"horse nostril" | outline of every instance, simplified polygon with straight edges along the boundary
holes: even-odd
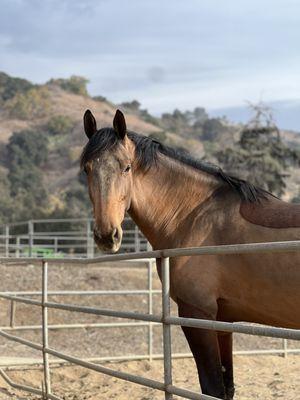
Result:
[[[113,231],[112,236],[113,242],[115,243],[119,241],[119,232],[117,228],[116,227]]]
[[[94,239],[98,244],[102,244],[103,246],[110,247],[114,245],[118,245],[121,241],[122,237],[122,230],[118,228],[113,228],[109,233],[103,234],[103,233],[98,230],[100,229],[95,228],[94,231]]]

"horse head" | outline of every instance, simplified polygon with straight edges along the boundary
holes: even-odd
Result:
[[[94,239],[98,246],[102,251],[114,253],[118,251],[121,245],[122,239],[122,229],[121,225],[126,213],[130,206],[131,201],[132,183],[132,165],[134,154],[134,146],[127,136],[126,122],[123,113],[117,109],[113,122],[113,128],[103,128],[98,130],[96,121],[91,111],[87,110],[84,115],[84,126],[85,132],[89,140],[83,151],[81,159],[81,165],[87,176],[88,186],[90,198],[93,206],[95,221],[94,230]]]

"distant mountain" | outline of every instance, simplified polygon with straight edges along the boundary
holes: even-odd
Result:
[[[300,100],[287,100],[285,101],[281,101],[265,102],[273,111],[274,118],[277,125],[280,129],[287,130],[291,130],[300,133]],[[246,104],[245,106],[231,107],[216,109],[210,111],[210,115],[218,117],[224,115],[230,120],[236,123],[245,123],[249,120],[250,116],[250,111]]]

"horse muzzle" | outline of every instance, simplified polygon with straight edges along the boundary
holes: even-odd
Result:
[[[98,228],[94,227],[94,240],[100,250],[104,252],[111,253],[115,253],[119,250],[121,245],[123,232],[121,227],[116,227],[111,230],[108,234],[101,234],[101,233]]]

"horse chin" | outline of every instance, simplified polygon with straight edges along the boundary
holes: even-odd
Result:
[[[116,243],[111,246],[109,246],[99,243],[97,243],[97,245],[100,251],[106,254],[114,254],[118,252],[120,248],[121,244],[121,241],[120,243]]]
[[[114,244],[113,247],[106,251],[106,253],[110,254],[114,254],[118,252],[120,248],[121,243],[119,244]]]

